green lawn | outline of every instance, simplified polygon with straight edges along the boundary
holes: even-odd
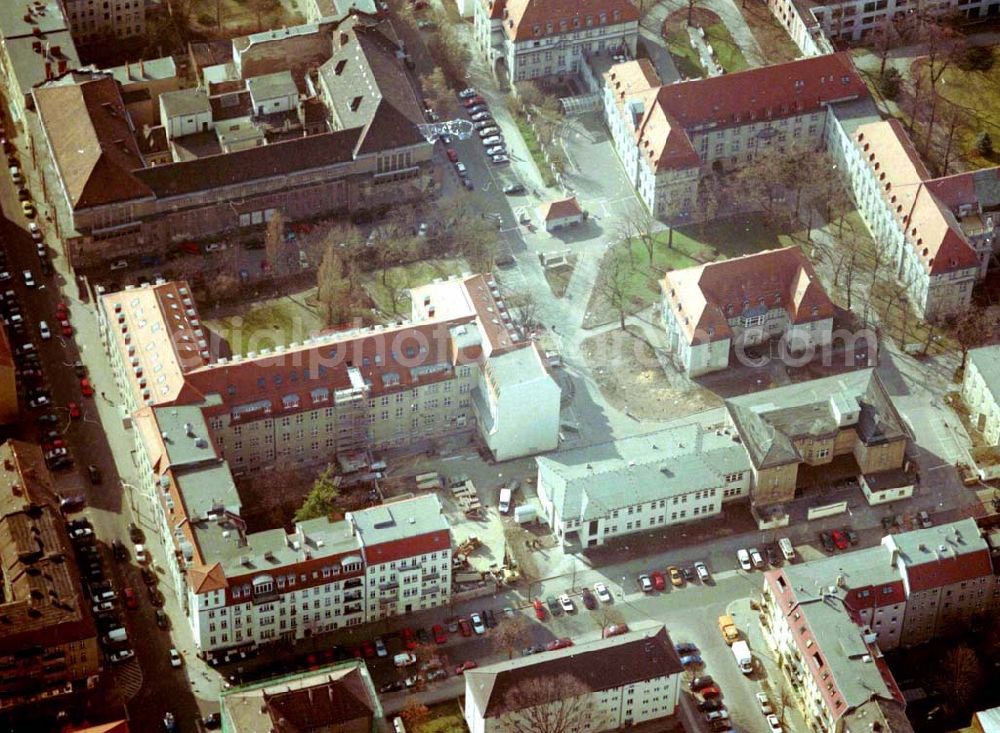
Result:
[[[717,61],[727,73],[739,71],[749,68],[749,65],[741,51],[733,39],[729,31],[721,21],[705,27],[705,37],[714,49]]]
[[[263,301],[237,313],[215,319],[206,319],[204,322],[208,329],[226,341],[234,354],[245,354],[249,352],[302,341],[323,328],[322,318],[311,305],[311,300],[315,293],[315,288],[278,299]]]
[[[937,86],[938,94],[962,110],[964,117],[959,123],[954,154],[963,157],[971,167],[978,168],[996,166],[1000,161],[1000,155],[996,152],[989,158],[982,156],[974,147],[975,138],[981,131],[987,131],[993,139],[995,151],[1000,151],[1000,119],[997,112],[1000,108],[1000,47],[992,49],[994,60],[992,68],[987,71],[964,71],[955,64],[947,66]],[[929,89],[930,85],[927,67],[923,60],[918,60],[911,68],[911,74],[920,74],[923,78],[923,89]],[[943,134],[945,122],[939,118],[937,125],[939,134]],[[929,99],[930,95],[926,93],[925,98]]]
[[[415,262],[410,264],[388,269],[384,284],[382,274],[377,271],[365,274],[362,279],[362,286],[384,316],[391,320],[401,317],[410,317],[410,299],[405,291],[412,287],[431,283],[436,278],[446,278],[452,275],[458,275],[471,269],[463,259],[433,259]],[[393,292],[399,293],[393,304]]]
[[[546,186],[551,186],[556,183],[548,163],[545,159],[533,127],[522,117],[515,115],[515,119],[519,130],[527,146],[530,153],[536,164]]]
[[[681,27],[672,29],[666,34],[665,39],[668,50],[678,71],[683,77],[693,79],[702,78],[705,74],[697,52],[692,48],[686,26],[682,25]]]

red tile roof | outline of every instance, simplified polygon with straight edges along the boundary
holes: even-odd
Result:
[[[934,557],[925,562],[912,564],[907,560],[905,567],[911,593],[940,587],[991,575],[992,567],[988,549],[984,548],[978,551],[966,553],[956,556]]]
[[[545,221],[549,221],[562,218],[581,215],[583,211],[575,197],[571,197],[564,199],[551,201],[541,204],[539,208]]]
[[[631,0],[506,0],[503,27],[508,38],[519,41],[577,32],[589,28],[598,28],[639,21],[639,12]],[[604,23],[600,20],[602,13],[605,18]]]
[[[747,311],[784,307],[791,323],[806,323],[833,317],[834,307],[818,280],[810,262],[796,246],[668,272],[660,285],[671,310],[677,316],[691,345],[730,338],[732,334],[728,321]]]
[[[226,588],[228,584],[225,573],[220,563],[215,563],[209,566],[200,565],[194,566],[188,568],[188,582],[194,593],[199,594]]]
[[[497,20],[502,18],[506,7],[506,0],[480,0],[485,3],[487,8],[487,17],[491,20]]]
[[[367,565],[376,565],[406,558],[447,550],[451,545],[450,533],[446,530],[422,534],[404,539],[364,546],[364,554]]]
[[[838,53],[753,69],[731,74],[661,86],[651,95],[645,97],[644,116],[638,135],[640,151],[650,162],[655,171],[694,167],[701,163],[688,137],[693,128],[710,125],[724,128],[818,111],[833,102],[868,97],[867,87],[855,70],[848,54]],[[616,73],[617,65],[609,73]]]
[[[978,267],[978,258],[962,233],[952,212],[935,199],[933,192],[934,186],[929,186],[930,175],[901,124],[894,119],[861,125],[855,132],[855,141],[873,175],[879,180],[883,197],[895,216],[898,225],[904,230],[907,242],[916,252],[919,260],[927,272],[933,275]],[[946,183],[942,188],[946,191],[951,187]]]

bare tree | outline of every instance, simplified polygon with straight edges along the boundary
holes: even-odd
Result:
[[[431,74],[421,77],[421,85],[425,99],[429,102],[431,109],[437,113],[443,119],[450,119],[458,113],[457,97],[448,84],[443,72],[440,68],[435,68]]]
[[[278,0],[247,0],[247,4],[255,16],[258,32],[262,31],[264,27],[263,18],[265,14],[275,11],[279,6]]]
[[[433,33],[427,44],[428,49],[442,71],[450,86],[457,89],[465,82],[465,78],[471,59],[471,55],[468,48],[459,34],[455,25],[449,22],[445,22],[437,24],[437,31]]]
[[[508,659],[512,658],[514,652],[525,640],[531,625],[523,615],[517,615],[506,619],[490,632],[491,643],[499,651],[506,651]]]
[[[276,210],[266,225],[264,242],[266,255],[273,275],[284,274],[287,266],[287,248],[284,236],[285,221],[282,212]]]
[[[411,694],[408,698],[400,714],[405,724],[412,730],[416,730],[419,725],[429,717],[430,713],[428,706],[423,703],[415,696]]]
[[[529,290],[515,290],[507,293],[504,299],[508,309],[513,315],[516,322],[524,329],[528,331],[532,330],[539,324],[538,317],[539,303],[533,292]]]
[[[981,689],[983,677],[983,667],[974,649],[966,644],[959,644],[948,649],[938,663],[938,672],[935,685],[949,700],[949,706],[956,710],[966,708],[973,700]]]
[[[607,254],[603,260],[603,267],[598,279],[598,287],[601,294],[618,314],[621,330],[626,329],[625,319],[631,300],[630,285],[633,269],[631,250],[628,245],[618,244],[609,249]]]
[[[355,305],[354,296],[355,291],[348,273],[351,268],[340,255],[339,248],[329,243],[317,272],[317,299],[324,307],[325,325],[330,326],[348,321],[353,314]]]
[[[578,730],[603,730],[611,722],[599,719],[602,714],[592,700],[590,687],[570,673],[557,676],[538,679],[526,679],[513,685],[502,698],[502,708],[507,712],[502,717],[502,729],[507,733],[571,733]]]
[[[965,118],[964,111],[956,105],[949,103],[945,115],[945,120],[947,127],[947,131],[945,135],[945,147],[940,172],[942,176],[947,176],[956,134],[960,125],[964,122]]]
[[[949,323],[951,333],[958,343],[962,353],[961,369],[965,369],[968,353],[971,349],[990,341],[993,337],[997,319],[984,309],[970,306]]]

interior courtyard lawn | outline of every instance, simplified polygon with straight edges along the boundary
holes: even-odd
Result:
[[[245,355],[249,352],[302,341],[314,333],[321,331],[324,325],[320,314],[312,305],[315,288],[279,298],[261,301],[249,306],[241,305],[239,310],[225,311],[226,315],[203,320],[211,335],[227,343],[232,353]]]
[[[415,733],[467,733],[468,729],[462,714],[462,709],[456,701],[448,701],[429,707],[429,716],[415,726]]]
[[[740,49],[723,23],[719,21],[704,27],[706,39],[714,50],[716,59],[720,66],[728,73],[736,72],[747,69],[749,65]]]
[[[410,288],[431,283],[436,278],[443,279],[469,271],[469,267],[465,260],[456,258],[423,260],[388,269],[384,279],[380,271],[365,273],[362,277],[362,285],[374,303],[374,307],[388,319],[393,320],[400,317],[409,318],[410,312],[410,300],[408,292]]]

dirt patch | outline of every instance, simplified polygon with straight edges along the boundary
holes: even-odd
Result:
[[[546,268],[544,272],[545,277],[553,294],[556,298],[560,298],[564,297],[573,274],[577,260],[576,256],[567,257],[567,264],[559,267]]]
[[[799,58],[801,52],[775,18],[766,3],[759,2],[739,3],[737,7],[758,43],[764,56],[769,64],[775,64],[789,62]]]
[[[592,375],[606,400],[614,407],[638,419],[660,420],[680,417],[720,406],[722,401],[712,393],[702,388],[671,368],[665,370],[658,359],[654,350],[640,333],[616,329],[587,338],[581,346]]]

